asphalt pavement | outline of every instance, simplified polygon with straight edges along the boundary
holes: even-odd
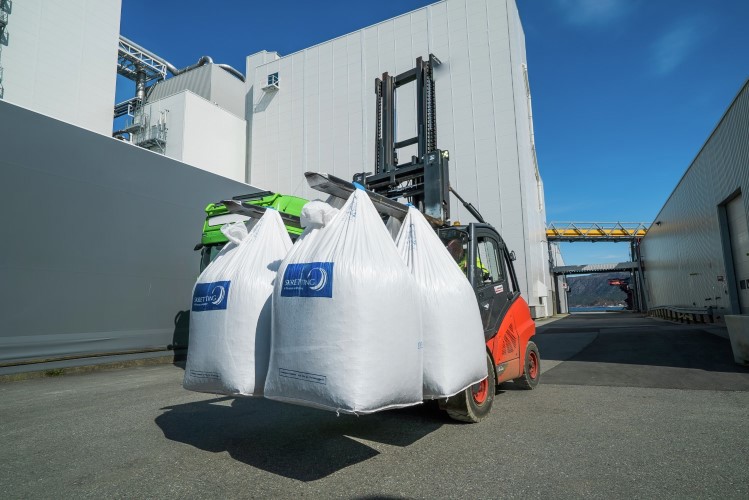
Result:
[[[575,315],[540,326],[537,338],[543,360],[541,385],[534,391],[516,390],[511,383],[500,386],[492,414],[478,425],[453,422],[431,404],[359,417],[342,415],[252,398],[232,398],[187,392],[181,387],[182,368],[173,365],[149,366],[0,384],[0,495],[4,498],[216,497],[235,498],[509,498],[522,497],[561,498],[749,498],[749,370],[733,364],[728,340],[709,333],[710,328],[670,323],[625,313],[613,315]]]

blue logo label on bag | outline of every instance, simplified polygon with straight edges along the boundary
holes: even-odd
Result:
[[[197,312],[215,310],[225,310],[227,307],[229,290],[231,281],[219,281],[210,283],[199,283],[195,286],[192,305],[192,311]]]
[[[284,273],[281,292],[281,296],[286,297],[323,297],[332,298],[333,280],[333,262],[311,262],[313,263],[293,264],[288,265]]]

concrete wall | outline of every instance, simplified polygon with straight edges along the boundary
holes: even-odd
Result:
[[[473,203],[502,234],[509,247],[517,253],[516,269],[523,293],[538,317],[550,314],[549,294],[548,251],[544,233],[545,219],[543,189],[533,150],[529,89],[526,85],[524,35],[514,0],[446,0],[281,58],[268,51],[247,57],[249,142],[248,149],[248,181],[259,187],[308,198],[321,196],[307,187],[302,173],[309,170],[327,172],[349,180],[354,173],[374,170],[375,97],[374,80],[386,71],[395,74],[412,69],[416,58],[435,54],[444,64],[435,68],[438,147],[450,150],[450,182],[462,196]],[[415,89],[412,84],[398,90],[398,141],[416,135]],[[473,219],[454,199],[451,208],[454,220],[469,222]],[[269,74],[279,73],[280,91],[263,92]],[[398,151],[402,159],[415,153],[415,148]]]
[[[256,191],[251,187],[116,140],[81,129],[4,102],[0,102],[0,172],[0,196],[8,212],[0,252],[0,363],[10,363],[25,359],[165,347],[172,342],[177,314],[190,308],[191,289],[199,270],[199,254],[192,249],[200,240],[205,205],[223,198]]]
[[[116,69],[121,0],[71,0],[63,2],[44,0],[23,0],[11,2],[6,39],[0,42],[0,64],[3,68],[4,100],[104,135],[112,134],[112,109],[115,97]]]
[[[738,296],[749,292],[738,283],[749,276],[736,276],[726,254],[728,243],[724,219],[725,205],[741,194],[744,213],[749,216],[749,102],[749,81],[743,87],[660,211],[642,243],[648,307],[671,305],[690,307],[714,307],[719,315],[740,312]],[[743,254],[749,254],[749,248],[742,248]]]
[[[189,91],[183,91],[159,100],[151,100],[144,108],[146,113],[150,118],[150,125],[155,124],[163,114],[167,124],[166,146],[164,154],[169,157],[213,173],[241,182],[245,180],[245,158],[246,122],[234,114],[203,98]]]

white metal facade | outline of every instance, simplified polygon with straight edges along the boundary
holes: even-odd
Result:
[[[555,314],[565,314],[569,312],[568,297],[569,289],[567,281],[564,275],[553,276],[553,286],[550,287],[549,299],[553,301]],[[552,267],[564,266],[565,264],[561,250],[558,243],[549,243],[550,261]]]
[[[437,56],[443,64],[435,68],[438,148],[450,150],[450,182],[463,197],[471,201],[498,230],[518,256],[516,267],[522,290],[538,318],[551,313],[543,190],[535,159],[531,113],[523,30],[514,0],[446,0],[284,57],[266,51],[247,58],[249,140],[247,181],[261,188],[306,197],[320,196],[305,186],[304,171],[327,172],[349,180],[357,172],[374,170],[375,101],[374,80],[386,71],[393,75],[413,68],[417,57]],[[415,89],[411,85],[398,89],[398,141],[415,135]],[[472,222],[471,216],[453,200],[453,220]],[[276,91],[262,91],[270,74],[278,73],[280,89]],[[400,158],[409,158],[415,151],[399,150]]]
[[[698,154],[657,216],[643,240],[642,247],[648,306],[713,307],[718,315],[749,313],[749,239],[747,231],[749,210],[749,81],[742,88],[703,147]]]
[[[149,89],[148,100],[155,101],[175,94],[184,90],[188,90],[230,112],[241,119],[245,118],[245,84],[225,70],[214,64],[207,64],[159,82]]]
[[[234,114],[190,91],[185,90],[164,98],[150,102],[144,106],[144,114],[149,117],[147,129],[156,125],[159,120],[164,120],[166,124],[165,149],[163,153],[169,157],[239,182],[245,182],[245,158],[246,122]],[[137,133],[133,139],[139,139]]]
[[[13,1],[8,17],[6,38],[0,48],[0,64],[3,68],[2,81],[4,100],[101,134],[110,135],[112,130],[112,108],[115,96],[117,50],[119,31],[121,0],[69,0],[62,2],[43,0]]]

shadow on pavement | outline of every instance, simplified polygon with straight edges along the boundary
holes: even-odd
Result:
[[[541,346],[545,340],[553,347],[581,341],[578,351],[567,355],[562,362],[544,374],[544,382],[558,384],[626,386],[689,389],[749,391],[749,370],[734,363],[729,340],[707,332],[694,325],[682,325],[655,320],[637,314],[573,315],[538,329]]]
[[[323,478],[341,469],[377,456],[380,452],[357,439],[401,447],[408,446],[434,431],[447,422],[447,417],[437,411],[436,405],[429,404],[357,417],[275,402],[268,399],[220,397],[215,399],[162,408],[165,412],[154,420],[167,438],[210,452],[228,452],[232,458],[267,472],[302,481],[312,481]]]

